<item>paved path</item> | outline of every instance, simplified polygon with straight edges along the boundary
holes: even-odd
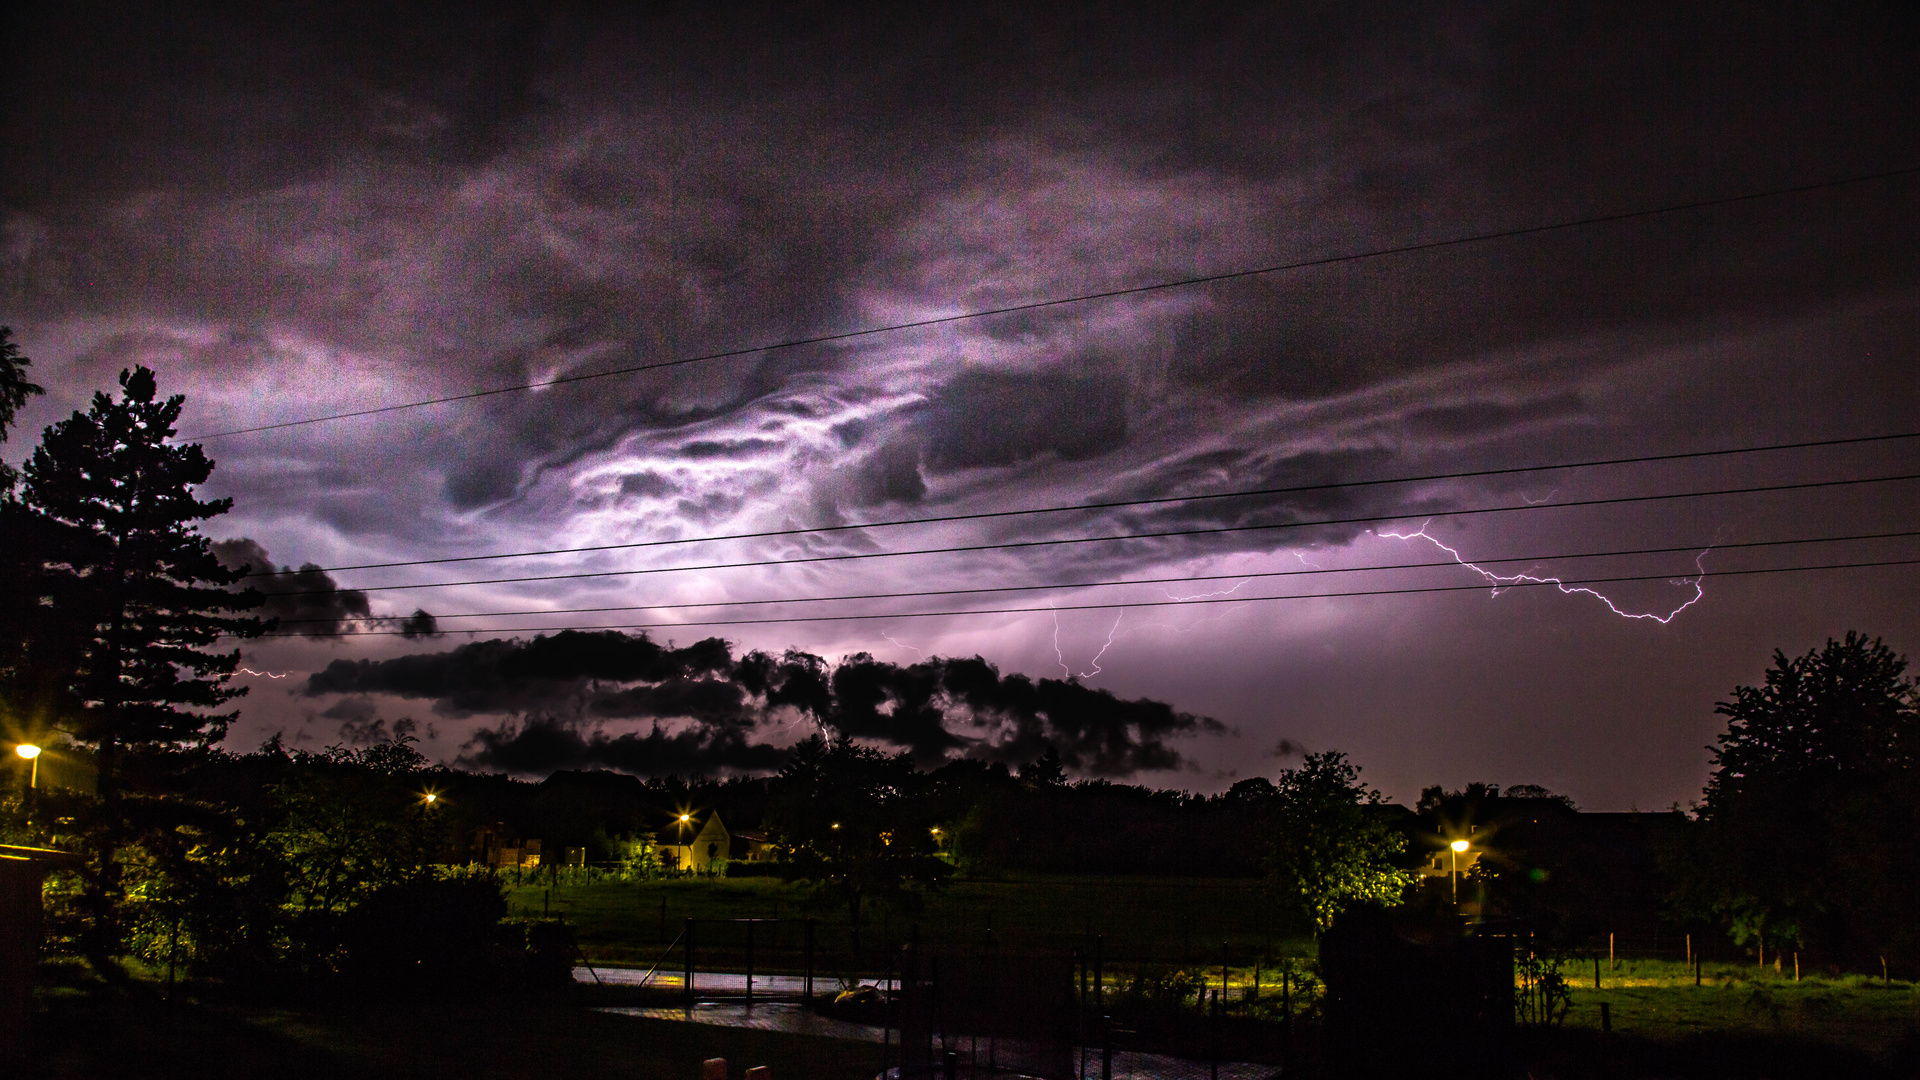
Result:
[[[834,1038],[878,1044],[885,1039],[898,1039],[897,1031],[889,1033],[878,1027],[820,1016],[796,1003],[773,1002],[749,1006],[735,1002],[698,1002],[691,1010],[673,1007],[605,1007],[597,1011],[622,1015]],[[1154,1054],[1123,1052],[1115,1054],[1112,1075],[1117,1080],[1212,1080],[1210,1064]],[[1222,1080],[1271,1080],[1279,1075],[1276,1067],[1249,1063],[1220,1063],[1218,1075]],[[1100,1077],[1099,1050],[1089,1050],[1086,1056],[1088,1079]],[[957,1047],[975,1049],[981,1058],[986,1054],[984,1042],[976,1044],[962,1040]],[[695,986],[705,986],[708,979],[725,977],[699,973]],[[963,1053],[960,1072],[970,1080],[973,1076]],[[623,969],[632,975],[624,981],[635,984],[645,972]],[[985,1076],[985,1066],[982,1060],[980,1074]],[[737,975],[742,989],[746,980]]]
[[[648,978],[646,969],[577,966],[572,970],[575,982],[593,984],[597,982],[610,985],[640,985],[644,979],[647,986],[677,988],[683,987],[683,969],[657,970]],[[744,994],[748,981],[744,972],[703,972],[695,972],[695,988],[697,992]],[[805,980],[802,976],[757,974],[752,978],[755,994],[764,993],[795,997],[805,992]],[[836,994],[840,987],[835,979],[816,974],[813,987],[818,995]],[[886,987],[888,983],[882,980],[871,980],[863,984]]]

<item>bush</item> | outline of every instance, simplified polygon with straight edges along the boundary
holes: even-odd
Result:
[[[509,908],[498,884],[481,878],[422,881],[378,889],[348,913],[342,922],[340,976],[357,991],[397,995],[475,991],[497,986],[503,974],[501,923]]]
[[[729,861],[726,865],[725,876],[729,878],[781,877],[785,864],[774,862],[757,862]]]

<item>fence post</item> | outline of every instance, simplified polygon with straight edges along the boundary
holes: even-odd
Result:
[[[1094,948],[1094,996],[1096,1013],[1104,1016],[1103,969],[1104,935],[1099,935],[1095,937]]]
[[[1211,1080],[1219,1080],[1219,1021],[1222,990],[1215,990],[1212,997],[1208,1028],[1208,1049]]]
[[[1293,1019],[1291,1005],[1291,974],[1290,969],[1283,968],[1283,982],[1282,1001],[1283,1013],[1282,1036],[1282,1059],[1283,1069],[1291,1069],[1291,1058],[1293,1043]]]
[[[695,919],[687,918],[684,924],[683,933],[685,946],[684,953],[684,977],[683,981],[685,1005],[686,1010],[690,1013],[694,1003],[694,949]]]
[[[1112,1066],[1114,1053],[1113,1038],[1113,1024],[1110,1016],[1103,1016],[1104,1032],[1101,1075],[1102,1080],[1112,1080]]]
[[[754,969],[755,951],[755,924],[757,920],[747,919],[746,962],[746,1005],[750,1008],[753,1001]]]
[[[1075,1040],[1080,1050],[1076,1076],[1078,1080],[1085,1080],[1087,1067],[1088,1049],[1086,1034],[1089,970],[1084,950],[1075,948],[1072,955],[1075,979],[1074,987],[1077,991],[1076,1000],[1076,1033]]]
[[[813,1001],[813,989],[815,932],[814,919],[808,918],[805,923],[805,954],[804,999],[810,1006]]]

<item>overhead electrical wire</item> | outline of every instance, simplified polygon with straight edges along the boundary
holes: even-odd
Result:
[[[934,554],[951,554],[995,550],[1014,550],[1084,544],[1298,529],[1406,520],[1411,517],[1443,518],[1749,494],[1820,489],[1917,480],[1920,472],[1884,476],[1635,495],[1450,510],[1423,510],[1319,520],[1164,530],[1084,537],[1053,538],[883,551],[871,551],[774,558],[677,566],[577,572],[441,582],[424,582],[321,589],[286,590],[273,596],[332,595],[348,592],[364,593],[628,576],[755,567],[849,561]]]
[[[1546,581],[1448,586],[1406,587],[1268,596],[1226,597],[992,608],[965,608],[936,611],[870,613],[621,624],[494,628],[451,631],[466,634],[498,634],[741,626],[750,625],[866,621],[900,619],[1170,607],[1474,591],[1506,591],[1525,588],[1581,586],[1644,581],[1693,579],[1666,573]],[[1918,558],[1717,571],[1706,576],[1717,578],[1771,574],[1920,565]],[[418,631],[400,630],[361,631],[352,636],[420,636]],[[271,634],[263,637],[304,637],[308,635]]]
[[[268,578],[317,572],[332,573],[354,570],[381,569],[676,546],[733,540],[828,534],[867,529],[988,520],[1105,509],[1115,509],[1261,497],[1543,472],[1699,459],[1788,450],[1835,447],[1920,438],[1920,430],[1887,434],[1602,459],[1543,465],[1521,466],[1196,494],[1070,504],[1032,508],[933,515],[824,526],[816,526],[499,553],[251,572],[246,578]]]
[[[433,614],[436,620],[668,610],[720,608],[955,596],[1151,585],[1188,584],[1219,581],[1248,580],[1435,568],[1460,568],[1463,564],[1457,561],[1422,562],[1160,577],[953,588],[821,596],[801,596],[761,599],[512,610]],[[1779,540],[1691,544],[1662,547],[1473,559],[1475,565],[1534,563],[1691,552],[1722,551],[1920,537],[1920,530],[1912,530]],[[340,623],[341,618],[277,618],[278,626]],[[265,636],[309,636],[270,634]]]
[[[970,311],[867,328],[795,338],[645,364],[565,376],[383,406],[176,438],[174,442],[195,442],[284,429],[478,399],[752,355],[811,345],[833,343],[913,329],[919,329],[990,317],[1263,276],[1290,271],[1442,249],[1762,200],[1817,192],[1920,173],[1920,165],[1812,183],[1687,202],[1299,260],[1291,262]]]

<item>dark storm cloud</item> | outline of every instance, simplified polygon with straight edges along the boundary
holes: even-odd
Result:
[[[533,717],[521,722],[510,722],[497,729],[480,729],[462,750],[462,764],[514,773],[544,775],[560,769],[607,768],[648,776],[678,775],[693,776],[732,773],[766,773],[777,769],[787,756],[784,748],[749,741],[744,732],[729,728],[691,728],[669,734],[656,726],[645,733],[610,734],[596,730],[583,731],[577,725],[550,718]]]
[[[1583,411],[1583,404],[1578,393],[1561,393],[1542,399],[1517,403],[1487,402],[1413,410],[1400,421],[1408,431],[1424,436],[1453,437],[1482,436],[1580,415]]]
[[[933,658],[903,667],[856,653],[835,666],[805,653],[750,653],[734,662],[724,642],[711,638],[684,649],[663,649],[642,635],[567,632],[526,642],[491,641],[377,662],[336,661],[306,683],[307,696],[384,694],[433,700],[443,714],[523,712],[527,720],[478,732],[476,762],[524,771],[533,760],[556,760],[555,768],[592,763],[637,770],[644,761],[666,761],[661,770],[686,769],[690,761],[713,761],[731,769],[755,767],[781,754],[754,734],[786,709],[836,732],[908,751],[924,765],[959,756],[1018,763],[1056,749],[1067,766],[1086,775],[1113,776],[1181,769],[1187,762],[1169,740],[1226,731],[1221,724],[1148,699],[1126,700],[1076,682],[1005,675],[986,660]],[[607,735],[587,725],[633,718],[657,722],[647,735]],[[352,721],[365,724],[363,699],[354,697]],[[670,733],[659,722],[686,722]]]
[[[646,498],[659,498],[677,493],[679,489],[673,482],[655,472],[648,471],[628,474],[620,478],[620,491],[624,495]]]
[[[408,655],[380,661],[335,661],[309,677],[305,690],[308,695],[377,693],[432,701],[446,715],[465,716],[478,713],[575,711],[590,709],[617,716],[656,715],[638,711],[646,699],[626,696],[613,684],[637,682],[655,683],[729,675],[735,667],[726,642],[711,638],[682,649],[662,648],[643,635],[570,631],[526,642],[495,640],[466,643],[446,652]]]
[[[252,539],[238,538],[213,543],[214,556],[228,569],[275,575],[242,579],[235,588],[254,588],[266,596],[259,613],[261,617],[283,620],[284,631],[311,637],[332,637],[354,632],[357,623],[371,619],[371,607],[366,593],[339,587],[339,583],[316,564],[305,564],[297,571],[273,565],[265,549]]]
[[[703,440],[691,442],[679,448],[678,453],[682,456],[695,461],[722,458],[755,457],[777,449],[779,444],[772,440],[764,439],[743,439],[729,442]]]
[[[900,293],[920,302],[1023,300],[1715,193],[1885,166],[1911,146],[1918,92],[1896,47],[1910,15],[1818,22],[1784,9],[1721,15],[1624,8],[1596,22],[1466,5],[1409,8],[1360,26],[1315,10],[1291,16],[1231,5],[1119,20],[977,8],[930,19],[854,16],[534,14],[531,5],[494,5],[456,17],[308,12],[284,21],[232,13],[156,24],[43,13],[27,21],[6,130],[21,166],[4,180],[25,307],[51,312],[133,310],[295,328],[316,339],[443,370],[453,390],[869,324],[868,293]],[[1193,291],[1193,306],[1127,329],[1114,374],[1089,374],[1078,342],[1101,305],[1000,318],[979,327],[995,343],[1060,345],[1050,371],[969,373],[930,386],[924,464],[935,470],[1095,457],[1125,445],[1160,376],[1205,395],[1311,399],[1505,348],[1627,324],[1647,329],[1784,309],[1911,283],[1919,217],[1898,185],[1287,275]],[[804,373],[839,370],[842,354],[815,349],[467,407],[477,419],[429,439],[451,510],[500,506],[554,470],[645,431],[699,462],[771,449],[742,414]],[[876,456],[843,493],[856,506],[920,497],[905,450]],[[743,429],[679,441],[688,424],[739,417]],[[227,347],[235,367],[271,363],[268,349]],[[1471,410],[1441,419],[1453,438],[1473,435]],[[404,496],[340,512],[394,516]],[[688,501],[696,521],[731,511]]]
[[[1010,465],[1050,452],[1070,461],[1095,456],[1118,448],[1127,438],[1126,385],[1118,376],[1023,373],[969,372],[951,380],[939,389],[927,413],[928,463],[938,469]]]
[[[1033,679],[1018,673],[1004,676],[984,659],[931,658],[908,666],[891,665],[857,653],[835,668],[832,684],[836,703],[828,725],[845,735],[885,741],[908,749],[925,764],[951,754],[1014,763],[1033,760],[1052,746],[1073,771],[1096,776],[1128,776],[1142,771],[1178,770],[1186,761],[1167,741],[1173,738],[1226,731],[1218,722],[1178,711],[1165,703],[1146,699],[1128,701],[1073,680]],[[961,718],[978,731],[970,733],[951,730]]]

